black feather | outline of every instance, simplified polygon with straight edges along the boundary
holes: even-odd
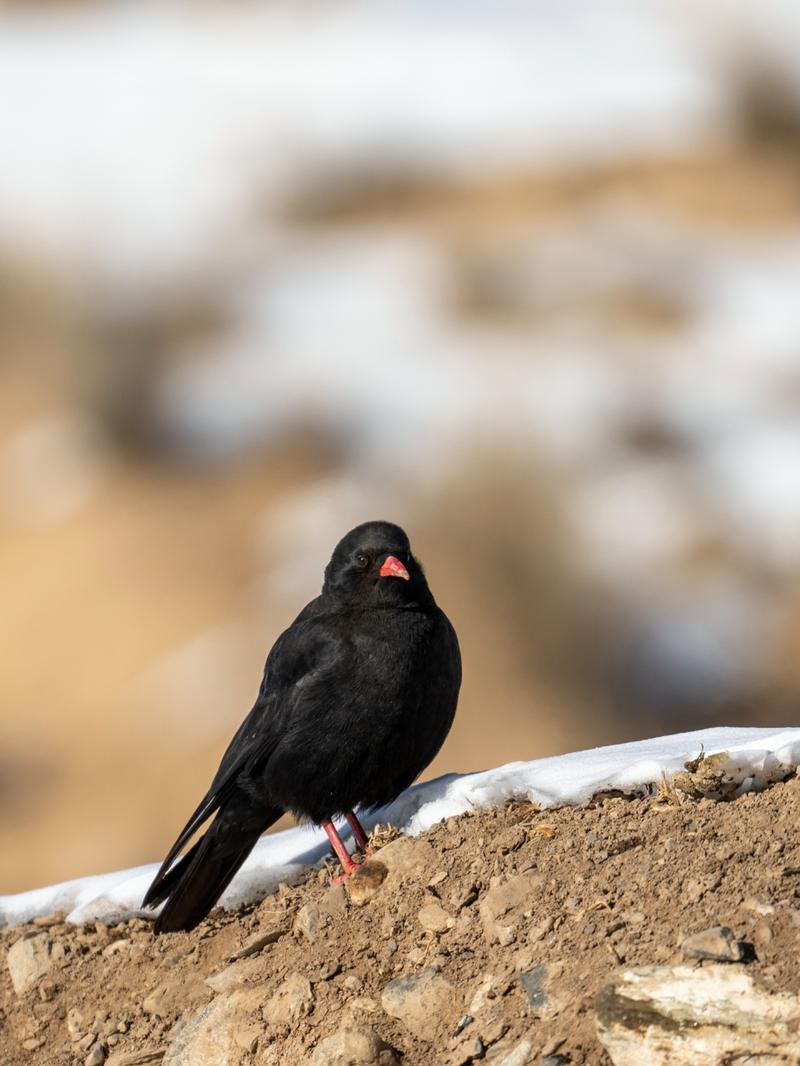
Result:
[[[377,807],[391,801],[420,774],[440,749],[454,718],[461,678],[461,660],[456,635],[446,616],[437,606],[404,532],[390,523],[372,521],[354,529],[339,542],[326,569],[322,594],[310,603],[271,648],[256,703],[228,746],[209,790],[178,837],[145,896],[144,906],[167,902],[156,924],[156,931],[192,928],[208,913],[248,855],[259,835],[286,810],[318,823],[360,807]],[[409,578],[380,575],[381,565],[391,554],[405,567]],[[214,820],[200,841],[177,863],[173,862],[195,833],[213,814]]]

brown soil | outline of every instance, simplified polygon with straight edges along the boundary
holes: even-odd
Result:
[[[4,965],[0,980],[0,1048],[5,1066],[83,1063],[94,1039],[115,1053],[168,1047],[171,1030],[181,1016],[189,1017],[215,996],[205,979],[231,965],[229,958],[260,930],[283,929],[281,937],[233,965],[239,987],[262,990],[265,1005],[288,975],[299,974],[310,980],[313,998],[298,1021],[282,1026],[264,1022],[260,1004],[241,1021],[248,1035],[237,1063],[305,1063],[317,1042],[355,1019],[374,1029],[411,1064],[462,1063],[503,1055],[525,1037],[533,1042],[532,1064],[555,1049],[570,1064],[609,1064],[595,1036],[593,1004],[600,987],[619,966],[678,963],[682,938],[714,924],[728,925],[749,946],[751,972],[780,990],[799,991],[800,902],[800,780],[794,779],[729,802],[693,801],[668,789],[649,799],[604,798],[587,807],[543,811],[521,803],[450,819],[404,847],[423,867],[400,863],[379,848],[366,868],[389,874],[360,905],[326,884],[325,870],[239,913],[216,912],[194,932],[154,938],[146,921],[75,929],[56,918],[38,920],[37,932],[46,932],[57,946],[53,968],[33,989],[17,997]],[[391,980],[432,966],[452,987],[452,995],[432,1009],[431,1040],[422,1040],[382,1009],[381,994]],[[516,877],[529,891],[492,924],[492,889]],[[16,941],[30,928],[0,929],[0,956]],[[422,925],[436,925],[437,903],[451,920],[446,931],[426,931]],[[489,974],[494,980],[482,1006],[472,999]],[[474,1016],[457,1038],[450,1036],[467,1013]],[[498,926],[502,943],[490,943]]]

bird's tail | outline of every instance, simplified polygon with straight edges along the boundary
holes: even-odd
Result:
[[[219,812],[206,832],[176,864],[156,877],[144,898],[143,906],[153,907],[166,899],[166,904],[155,921],[155,933],[192,930],[205,918],[229,884],[250,853],[259,837],[282,813],[278,810],[267,813],[257,827],[243,825],[230,817],[230,811],[224,809]]]

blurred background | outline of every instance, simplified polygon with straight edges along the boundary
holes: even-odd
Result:
[[[458,720],[429,776],[711,724],[800,724],[800,15],[791,0],[591,0],[306,0],[302,2],[23,2],[0,9],[0,844],[3,892],[160,858],[206,787],[226,742],[253,701],[270,644],[317,589],[333,543],[355,522],[383,517],[405,525],[461,638],[466,671]]]

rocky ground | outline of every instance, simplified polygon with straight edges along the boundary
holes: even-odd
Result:
[[[457,1066],[484,1060],[497,1066],[739,1062],[749,1054],[761,1064],[800,1063],[800,780],[793,778],[762,793],[721,802],[667,786],[648,799],[602,796],[589,807],[539,811],[526,803],[464,814],[412,840],[379,830],[373,857],[347,886],[328,887],[324,870],[240,913],[216,912],[193,933],[153,937],[149,923],[139,918],[113,927],[71,927],[56,915],[0,932],[0,951],[6,962],[0,975],[0,1057],[5,1066],[141,1066],[234,1066],[307,1063],[317,1066],[396,1063]]]

